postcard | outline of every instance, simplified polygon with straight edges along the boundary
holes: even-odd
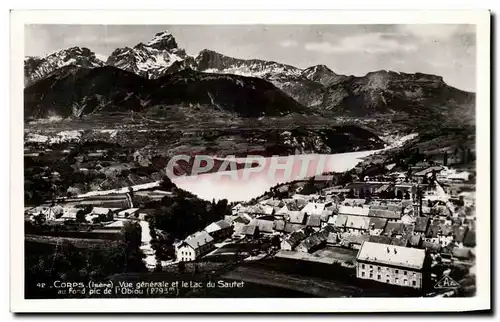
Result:
[[[60,11],[11,11],[11,311],[18,312],[439,312],[490,310],[490,12],[482,11]]]

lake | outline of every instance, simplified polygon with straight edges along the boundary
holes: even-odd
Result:
[[[255,159],[247,158],[229,158],[228,161],[234,161],[251,163],[258,161],[259,167],[204,174],[194,176],[173,178],[172,181],[180,188],[190,192],[205,200],[220,199],[226,199],[230,201],[246,201],[261,195],[272,187],[278,184],[306,178],[328,172],[344,172],[353,168],[365,157],[382,150],[370,150],[336,154],[314,154],[271,157],[259,157]]]

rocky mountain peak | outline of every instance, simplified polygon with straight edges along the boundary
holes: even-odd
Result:
[[[88,48],[75,46],[66,49],[60,50],[50,54],[45,57],[26,57],[24,66],[25,86],[28,86],[39,80],[43,79],[56,70],[65,66],[73,65],[75,66],[87,68],[92,68],[104,66],[105,63],[96,57],[95,53]]]
[[[149,41],[147,45],[153,48],[161,50],[169,50],[178,48],[177,42],[176,41],[172,34],[167,31],[163,31],[158,33]]]
[[[306,78],[312,81],[317,82],[325,86],[330,86],[344,80],[347,76],[337,74],[325,65],[321,64],[322,65],[317,65],[309,67],[303,70],[302,75]]]

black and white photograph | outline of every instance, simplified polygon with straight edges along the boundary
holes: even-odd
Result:
[[[19,154],[17,165],[20,177],[10,219],[15,220],[16,273],[21,276],[23,288],[17,291],[25,301],[79,299],[82,306],[91,299],[113,300],[120,299],[278,299],[317,298],[366,300],[387,298],[474,301],[482,291],[489,294],[490,218],[489,207],[489,78],[482,78],[478,62],[489,54],[489,13],[465,12],[463,19],[418,23],[416,19],[394,20],[327,22],[250,23],[182,22],[168,14],[161,20],[58,23],[25,21],[20,24],[19,51],[19,101],[10,108],[18,111]],[[479,114],[486,115],[486,122],[478,123]]]

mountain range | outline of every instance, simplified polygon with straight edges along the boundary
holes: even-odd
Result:
[[[339,75],[323,64],[303,69],[282,63],[257,59],[237,59],[205,48],[195,57],[189,56],[184,49],[179,48],[174,36],[165,31],[157,34],[146,44],[140,43],[135,46],[115,49],[104,63],[90,49],[74,47],[60,51],[44,57],[26,57],[24,66],[25,82],[25,117],[45,117],[49,115],[74,116],[110,109],[141,109],[160,104],[202,104],[247,117],[270,115],[282,115],[293,112],[306,113],[313,111],[327,112],[331,115],[341,115],[365,117],[386,114],[404,114],[426,118],[453,118],[463,122],[473,122],[475,94],[457,89],[446,84],[440,76],[418,73],[412,74],[381,70],[369,73],[365,76]]]

